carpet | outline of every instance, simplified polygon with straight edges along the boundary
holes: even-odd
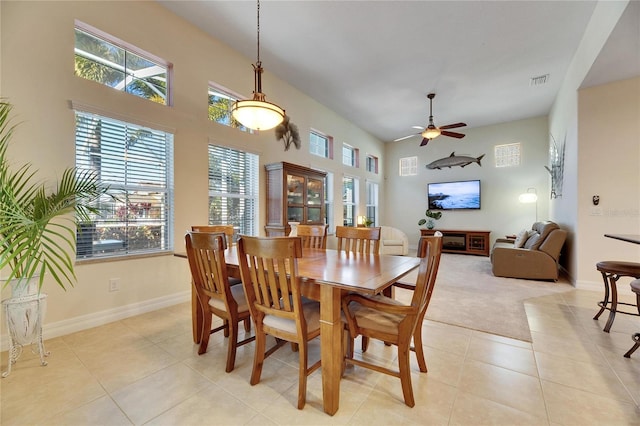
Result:
[[[555,282],[496,277],[492,274],[490,259],[486,257],[443,253],[442,255],[436,283],[426,315],[427,319],[503,336],[528,342],[532,341],[531,334],[524,306],[524,302],[528,299],[569,291],[574,288],[565,280]],[[418,271],[414,271],[411,275],[405,277],[403,281],[414,282]]]

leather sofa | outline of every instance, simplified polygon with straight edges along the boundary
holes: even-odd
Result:
[[[409,243],[407,235],[402,231],[396,228],[388,226],[381,226],[381,234],[380,238],[381,242],[380,247],[380,254],[393,255],[407,255],[409,250]]]
[[[495,276],[542,280],[557,280],[559,276],[559,267],[558,260],[568,232],[560,228],[555,222],[547,221],[543,222],[535,222],[529,232],[523,230],[517,239],[497,239],[491,250],[492,271]]]

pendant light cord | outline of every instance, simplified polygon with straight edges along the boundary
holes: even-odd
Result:
[[[261,1],[257,0],[257,65],[259,66],[261,65],[260,56],[260,2]]]

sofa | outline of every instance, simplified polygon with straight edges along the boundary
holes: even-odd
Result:
[[[409,243],[407,235],[402,231],[396,228],[388,226],[381,226],[380,247],[380,254],[393,255],[407,255],[409,250]]]
[[[559,257],[567,235],[567,231],[560,228],[555,222],[547,221],[543,222],[535,222],[530,230],[522,230],[516,238],[497,239],[492,248],[490,256],[492,267],[492,272],[496,276],[540,280],[550,280],[557,281],[559,276]]]

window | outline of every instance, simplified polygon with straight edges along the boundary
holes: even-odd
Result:
[[[356,226],[356,206],[358,182],[356,178],[344,176],[343,179],[343,226]]]
[[[371,221],[373,226],[376,226],[378,222],[378,201],[379,187],[378,183],[367,181],[366,184],[366,216],[369,221]]]
[[[168,105],[169,79],[171,65],[164,61],[138,49],[129,46],[125,43],[85,24],[76,23],[75,32],[75,75],[79,76],[152,101],[164,105]]]
[[[343,164],[349,166],[354,167],[358,167],[358,149],[344,143],[343,148]]]
[[[328,232],[332,232],[335,230],[335,226],[333,218],[334,217],[333,210],[333,173],[327,172],[324,180],[325,188],[324,195],[325,193],[325,222],[328,226]]]
[[[208,179],[209,197],[209,225],[234,225],[234,234],[257,235],[259,161],[257,155],[221,146],[209,145],[208,151],[209,163]]]
[[[520,143],[515,143],[511,144],[496,145],[494,148],[495,163],[495,167],[512,167],[520,165],[521,155],[521,149]]]
[[[333,158],[333,141],[331,137],[327,136],[315,131],[310,131],[310,153],[321,157],[328,158]]]
[[[407,157],[399,159],[399,176],[412,176],[417,175],[417,155],[412,157]]]
[[[366,170],[369,172],[377,174],[378,172],[378,158],[372,155],[367,155],[366,158]]]
[[[110,186],[109,197],[105,197],[97,203],[101,214],[93,215],[91,223],[80,225],[77,240],[77,258],[122,256],[173,250],[173,135],[168,133],[76,110],[76,166],[80,169],[96,171],[102,182]]]
[[[231,111],[234,104],[238,99],[240,97],[210,84],[208,91],[208,117],[211,121],[231,127],[240,129],[242,131],[249,133],[254,133],[254,131],[244,126],[232,117]]]

